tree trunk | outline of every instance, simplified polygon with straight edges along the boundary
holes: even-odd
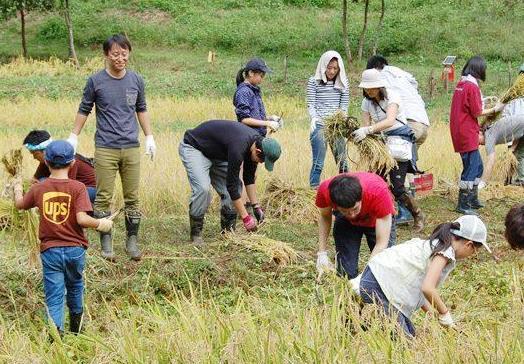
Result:
[[[75,65],[78,70],[79,66],[79,62],[77,57],[74,43],[73,26],[69,10],[69,0],[64,0],[62,4],[62,8],[64,17],[68,32],[68,41],[69,55],[69,59],[71,59]]]
[[[23,57],[26,58],[27,58],[27,49],[26,40],[25,21],[25,9],[21,7],[20,11],[21,31],[21,37],[22,45]]]
[[[343,0],[342,19],[342,28],[344,41],[344,45],[346,56],[346,58],[350,64],[352,61],[352,57],[349,42],[349,37],[347,27],[347,0]]]
[[[385,0],[381,0],[381,12],[378,26],[373,47],[373,55],[376,55],[378,47],[378,43],[380,35],[382,32],[383,26],[383,22],[385,11]]]
[[[368,18],[369,0],[365,0],[364,19],[363,26],[359,41],[358,58],[359,61],[361,61],[363,52],[364,43],[365,39],[365,35],[367,28]]]

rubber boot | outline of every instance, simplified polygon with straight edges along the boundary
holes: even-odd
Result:
[[[82,325],[82,321],[83,313],[79,313],[75,314],[74,313],[70,313],[70,332],[76,335],[77,334],[81,331]]]
[[[115,257],[112,246],[112,233],[110,232],[106,233],[100,232],[101,254],[103,258],[109,261],[115,261]],[[107,211],[106,212],[94,211],[94,218],[102,218],[107,217],[111,215],[111,213]]]
[[[398,213],[396,217],[395,218],[395,223],[398,225],[405,225],[410,223],[414,221],[413,217],[409,211],[401,201],[397,201],[397,205]]]
[[[470,206],[470,195],[472,191],[469,189],[459,189],[458,202],[456,209],[456,211],[466,215],[477,215],[477,214]]]
[[[417,233],[422,231],[424,227],[425,221],[425,215],[417,204],[414,197],[406,193],[404,193],[399,200],[403,203],[413,216],[414,222],[413,227],[413,231]]]
[[[221,233],[230,232],[231,232],[235,231],[236,225],[237,213],[231,210],[227,209],[221,209]],[[252,208],[251,211],[253,211]]]
[[[479,209],[484,207],[484,205],[479,201],[478,194],[479,194],[478,185],[474,185],[470,196],[470,207],[473,209]]]
[[[140,261],[142,256],[138,246],[138,232],[140,224],[140,215],[133,213],[131,214],[126,214],[125,219],[125,224],[127,233],[126,244],[126,251],[128,255],[132,260],[136,261]]]
[[[202,233],[204,221],[204,216],[198,217],[189,215],[190,225],[190,238],[193,243],[199,246],[205,245],[204,244],[204,242],[202,238]]]

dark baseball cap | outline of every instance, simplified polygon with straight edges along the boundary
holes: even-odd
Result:
[[[267,65],[265,61],[263,59],[259,58],[254,58],[250,60],[249,60],[245,67],[245,71],[250,71],[248,70],[255,71],[261,71],[265,73],[271,73],[272,71]]]
[[[279,143],[275,139],[271,138],[264,138],[261,143],[262,149],[264,156],[264,160],[265,168],[269,171],[273,171],[274,164],[279,158],[281,154],[281,147]]]
[[[74,154],[75,154],[73,146],[68,142],[64,140],[57,140],[51,142],[46,148],[44,154],[45,160],[51,163],[58,165],[66,165],[70,163],[74,160]]]

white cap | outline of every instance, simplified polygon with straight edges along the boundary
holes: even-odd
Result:
[[[451,232],[455,235],[474,242],[482,244],[491,255],[493,253],[486,242],[487,238],[487,229],[485,225],[479,217],[474,215],[464,215],[453,221],[460,224],[460,229],[451,229]]]
[[[380,71],[377,70],[373,68],[374,69],[369,69],[365,70],[362,74],[361,81],[358,87],[361,88],[367,89],[374,88],[379,88],[386,87],[386,85],[383,79],[382,79],[380,75]]]

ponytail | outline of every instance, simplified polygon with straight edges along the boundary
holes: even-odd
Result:
[[[236,84],[238,87],[241,83],[245,81],[245,68],[241,68],[238,72],[236,78]]]
[[[437,254],[444,251],[450,247],[452,242],[452,239],[454,235],[451,231],[452,229],[456,230],[460,230],[460,224],[457,222],[449,222],[447,223],[443,223],[437,226],[432,233],[429,238],[430,244],[432,249],[432,253],[430,257],[433,257]],[[438,241],[433,247],[432,242],[436,240]]]

